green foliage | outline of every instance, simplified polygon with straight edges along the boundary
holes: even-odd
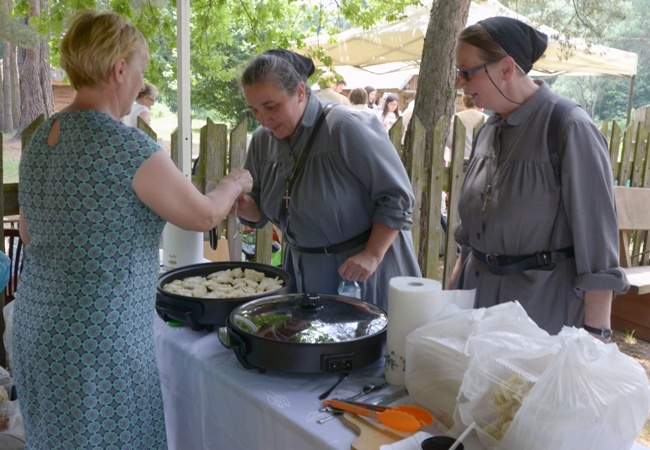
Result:
[[[555,29],[569,37],[582,37],[590,44],[597,43],[638,54],[638,69],[635,78],[632,105],[635,108],[650,104],[650,28],[650,0],[552,0],[501,0],[505,5],[538,23],[542,23]],[[609,76],[599,77],[558,77],[552,81],[554,90],[581,103],[597,122],[607,119],[617,120],[620,124],[624,124],[627,118],[628,98],[631,81],[627,78]]]
[[[191,101],[194,115],[208,115],[214,120],[235,124],[246,114],[252,128],[256,123],[250,116],[238,84],[238,78],[244,66],[254,56],[271,48],[303,48],[305,38],[318,34],[331,35],[351,26],[369,27],[381,20],[400,20],[407,6],[429,4],[419,0],[326,0],[318,3],[293,0],[192,0],[190,4],[191,80]],[[50,63],[58,67],[58,46],[68,19],[78,11],[89,8],[103,11],[112,10],[119,13],[141,30],[149,45],[151,58],[145,78],[160,89],[159,99],[175,113],[177,96],[176,55],[176,3],[168,0],[60,0],[48,3],[40,16],[32,19],[29,25],[24,25],[24,19],[29,13],[29,0],[17,0],[13,7],[11,19],[0,14],[0,35],[24,47],[34,47],[39,33],[48,37],[51,45]],[[650,104],[650,78],[649,13],[650,0],[501,0],[504,4],[537,22],[546,24],[569,37],[581,36],[591,41],[639,53],[639,72],[635,83],[634,106]],[[625,118],[629,80],[604,77],[594,80],[566,77],[552,81],[555,89],[580,102],[594,114],[594,118]],[[318,49],[309,54],[327,65],[332,61]]]

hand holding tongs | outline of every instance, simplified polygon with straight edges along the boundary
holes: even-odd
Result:
[[[433,423],[433,418],[429,411],[420,407],[409,405],[401,405],[394,407],[389,407],[370,404],[332,399],[322,402],[331,408],[349,412],[374,419],[389,427],[400,431],[409,432],[413,432],[417,430],[422,426],[427,426]]]

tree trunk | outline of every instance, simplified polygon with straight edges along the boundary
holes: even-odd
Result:
[[[14,129],[13,124],[12,92],[11,79],[12,45],[7,42],[3,42],[3,77],[2,81],[3,103],[3,110],[2,119],[0,123],[1,132],[9,132]]]
[[[20,88],[18,73],[19,68],[17,50],[16,46],[14,44],[10,44],[11,53],[9,58],[10,60],[10,86],[11,92],[12,124],[12,130],[17,129],[19,125],[21,105]]]
[[[444,115],[447,119],[444,137],[448,136],[450,125],[450,118],[454,115],[455,87],[456,75],[454,65],[455,60],[456,38],[458,34],[466,25],[471,0],[438,0],[433,2],[431,13],[424,44],[420,67],[414,115],[418,117],[426,129],[424,165],[431,173],[431,167],[437,164],[443,164],[443,161],[431,161],[432,132],[435,124]],[[420,263],[422,264],[427,231],[426,222],[428,215],[427,206],[428,202],[427,193],[424,193],[422,202],[420,247],[418,251]],[[405,148],[411,150],[411,137],[409,132]],[[408,168],[412,155],[404,155]]]
[[[16,137],[20,136],[23,130],[35,120],[39,115],[43,114],[47,117],[53,113],[53,102],[50,69],[46,59],[49,54],[49,47],[46,37],[41,37],[35,49],[24,49],[24,57],[20,66],[20,96],[21,100],[20,121]],[[46,0],[30,0],[30,17],[39,15]]]
[[[0,119],[0,131],[7,133],[14,130],[13,121],[12,94],[11,87],[11,64],[15,61],[15,57],[11,58],[15,53],[15,47],[5,40],[2,44],[3,59],[2,68],[2,116]],[[0,0],[0,8],[2,8],[2,14],[10,17],[12,5],[11,0]]]

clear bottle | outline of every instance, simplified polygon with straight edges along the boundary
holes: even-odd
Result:
[[[354,298],[361,299],[361,287],[356,281],[341,279],[338,289],[338,294],[342,296],[352,297]]]

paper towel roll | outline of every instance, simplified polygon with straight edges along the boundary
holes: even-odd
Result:
[[[174,268],[203,262],[203,233],[199,232],[184,230],[168,222],[163,229],[163,266],[170,268]]]
[[[425,278],[409,277],[393,277],[389,284],[388,307],[388,319],[386,349],[385,376],[388,382],[395,385],[405,385],[406,357],[405,353],[406,337],[410,332],[431,321],[450,303],[454,303],[463,308],[469,308],[473,307],[475,291],[444,291],[439,281]]]

